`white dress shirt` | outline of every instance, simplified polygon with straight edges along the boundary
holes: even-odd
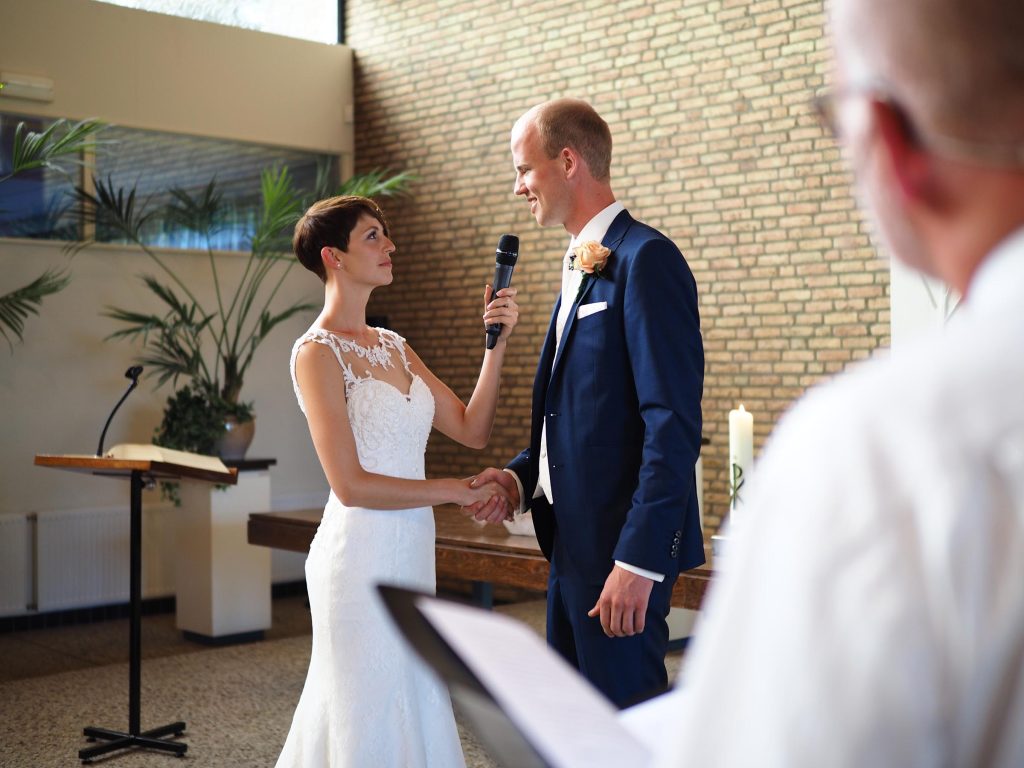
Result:
[[[1019,231],[985,260],[971,286],[968,300],[941,334],[889,360],[872,362],[813,392],[782,420],[751,477],[748,513],[731,532],[722,575],[716,577],[681,680],[671,737],[659,744],[659,766],[988,766],[1024,766],[1024,309],[1024,230]]]
[[[602,242],[613,221],[625,208],[620,202],[615,201],[594,216],[570,242],[563,260],[561,294],[561,302],[556,321],[556,357],[564,329],[582,281],[583,272],[579,269],[569,269],[571,255],[575,247],[586,241]],[[547,458],[546,417],[542,424],[538,470],[538,482],[532,494],[532,499],[544,495],[549,503],[554,503],[550,479],[550,470]],[[626,570],[659,582],[664,581],[664,575],[616,560],[615,563]],[[506,470],[515,478],[520,495],[520,508],[517,515],[523,514],[526,504],[526,499],[520,478],[510,470]]]

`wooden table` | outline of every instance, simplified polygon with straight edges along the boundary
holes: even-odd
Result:
[[[546,591],[549,566],[533,536],[513,536],[500,526],[480,526],[452,506],[435,507],[436,537],[436,569],[438,578],[464,579],[474,583],[477,595],[486,603],[490,596],[490,584],[497,584],[539,591]],[[322,509],[269,513],[254,513],[249,516],[248,539],[250,544],[306,553],[321,520]],[[681,573],[673,591],[672,606],[697,610],[712,576],[709,552],[707,565]]]

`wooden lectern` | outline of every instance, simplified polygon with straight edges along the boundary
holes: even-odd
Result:
[[[167,735],[181,736],[187,726],[181,721],[142,731],[140,725],[141,643],[141,623],[142,491],[145,484],[155,480],[195,480],[220,484],[236,484],[238,471],[232,468],[226,472],[198,468],[168,461],[121,459],[76,455],[40,455],[35,456],[35,465],[112,477],[127,477],[130,481],[130,626],[129,649],[129,723],[127,732],[87,726],[83,732],[89,741],[101,740],[106,743],[79,750],[79,759],[84,763],[91,763],[93,758],[118,750],[136,747],[172,752],[181,758],[187,750],[187,744],[162,738]]]

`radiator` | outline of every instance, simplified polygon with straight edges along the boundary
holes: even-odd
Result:
[[[37,607],[40,612],[92,605],[125,602],[129,596],[129,515],[122,509],[83,509],[41,512],[37,516]]]
[[[32,602],[32,582],[31,535],[30,522],[26,515],[5,514],[0,516],[0,616],[20,614],[28,611]]]

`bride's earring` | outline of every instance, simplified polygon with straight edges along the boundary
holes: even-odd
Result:
[[[322,258],[328,261],[329,265],[330,265],[337,269],[342,269],[344,268],[340,257],[335,255],[332,250],[328,248],[324,248],[322,252]]]

